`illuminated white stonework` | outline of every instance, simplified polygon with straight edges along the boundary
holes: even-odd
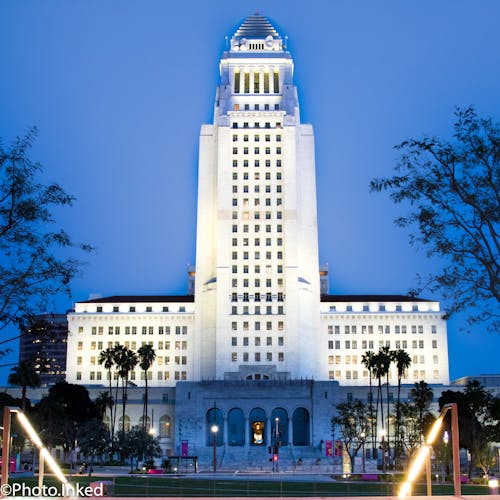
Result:
[[[150,371],[152,386],[175,386],[178,381],[265,379],[291,380],[295,379],[336,380],[342,385],[369,385],[368,371],[361,365],[361,357],[368,350],[377,351],[382,346],[405,349],[413,360],[405,384],[424,379],[430,383],[449,383],[446,324],[438,302],[399,296],[341,296],[320,294],[314,148],[314,137],[311,125],[301,123],[297,90],[293,83],[293,61],[280,36],[265,17],[255,15],[248,18],[234,35],[220,62],[220,84],[217,90],[213,123],[202,126],[200,134],[195,296],[133,297],[111,297],[78,303],[69,317],[67,381],[88,384],[106,384],[107,371],[97,361],[100,351],[119,343],[136,350],[144,343],[151,343],[158,355]],[[130,376],[136,385],[144,385],[140,368]],[[397,374],[392,370],[390,381],[395,384]]]

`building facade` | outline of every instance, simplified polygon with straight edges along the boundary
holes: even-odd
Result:
[[[19,350],[19,363],[25,363],[33,365],[40,378],[40,382],[42,386],[53,384],[57,382],[65,380],[66,374],[67,341],[68,337],[68,323],[66,314],[41,314],[33,317],[27,327],[21,330]]]
[[[147,376],[152,387],[176,387],[175,422],[177,444],[185,438],[199,451],[208,446],[210,420],[220,421],[223,432],[217,437],[219,445],[242,446],[269,444],[273,421],[279,415],[280,434],[296,446],[308,446],[328,435],[331,415],[341,386],[367,386],[370,375],[362,363],[363,353],[385,347],[407,351],[413,361],[403,381],[409,384],[423,379],[436,384],[449,383],[446,323],[437,301],[397,295],[328,295],[327,270],[319,266],[313,126],[301,122],[297,87],[293,84],[293,60],[281,37],[266,17],[256,14],[247,18],[233,36],[220,61],[220,84],[217,89],[213,123],[202,125],[199,142],[199,161],[196,268],[190,271],[190,288],[195,295],[179,296],[114,296],[77,303],[69,318],[67,381],[75,383],[107,386],[107,371],[98,362],[99,352],[120,343],[136,351],[142,344],[152,344],[157,356]],[[136,386],[144,385],[144,374],[138,367],[129,377]],[[396,383],[397,373],[390,373],[390,383]],[[261,435],[256,441],[256,424]]]

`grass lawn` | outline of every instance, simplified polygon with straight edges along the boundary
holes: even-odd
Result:
[[[307,497],[322,496],[395,496],[399,487],[398,483],[357,482],[345,481],[319,482],[276,480],[209,479],[205,478],[133,476],[102,477],[74,476],[73,482],[83,486],[95,481],[112,481],[114,485],[114,496],[152,496],[175,497],[181,496],[190,497],[209,496],[220,497],[243,496],[255,497],[264,496],[278,497],[285,496],[303,496]],[[477,494],[486,495],[490,493],[488,486],[472,485],[462,485],[462,494],[472,495]],[[453,485],[434,484],[433,489],[433,495],[453,495]],[[38,478],[14,478],[10,482],[21,482],[29,486],[37,486]],[[413,495],[426,495],[426,484],[419,484],[414,487]],[[48,486],[55,486],[59,483],[52,477],[46,477],[44,483]]]

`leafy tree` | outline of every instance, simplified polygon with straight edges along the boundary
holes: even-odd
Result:
[[[424,381],[420,381],[413,386],[409,393],[409,401],[396,404],[399,411],[400,421],[398,428],[397,442],[411,455],[422,442],[422,438],[430,428],[435,419],[429,410],[431,404],[433,400],[433,392],[429,385]],[[401,361],[404,361],[405,357],[403,355]]]
[[[338,414],[332,418],[332,424],[339,427],[343,443],[350,458],[350,463],[351,473],[354,472],[355,457],[362,445],[364,438],[369,432],[370,424],[365,403],[359,400],[354,400],[341,403],[336,406]]]
[[[103,454],[109,450],[110,446],[110,439],[108,431],[104,423],[99,419],[94,418],[84,422],[79,428],[76,434],[78,445],[82,453],[88,458],[90,458],[90,466],[89,471],[91,471],[96,457]]]
[[[467,383],[463,392],[459,391],[444,391],[439,399],[439,404],[440,410],[445,404],[452,403],[456,403],[459,417],[459,432],[460,446],[467,449],[471,456],[471,460],[469,464],[469,477],[472,472],[472,467],[477,461],[477,454],[483,455],[484,449],[498,438],[500,420],[500,416],[497,412],[497,408],[500,398],[492,396],[478,381],[474,380]]]
[[[133,426],[128,433],[121,430],[118,433],[118,449],[122,459],[130,461],[130,472],[133,472],[139,468],[139,461],[144,459],[151,460],[157,457],[161,456],[161,450],[158,438],[155,438],[141,426]]]
[[[156,354],[152,346],[148,344],[144,344],[138,349],[139,363],[140,368],[144,371],[145,385],[144,403],[143,412],[143,418],[142,420],[144,428],[147,430],[146,428],[148,412],[148,371],[156,357]]]
[[[370,187],[373,192],[390,191],[390,197],[396,203],[408,202],[410,209],[408,214],[395,220],[396,225],[405,228],[413,228],[410,237],[410,244],[423,244],[429,257],[436,256],[443,259],[443,268],[429,279],[426,285],[432,290],[441,289],[451,304],[451,311],[459,311],[472,306],[479,306],[469,317],[469,322],[486,321],[497,332],[500,325],[499,305],[500,301],[500,127],[489,118],[479,118],[472,108],[462,110],[457,110],[452,142],[428,136],[405,141],[396,147],[402,154],[394,177],[371,180]]]
[[[56,223],[52,213],[55,208],[62,206],[70,206],[75,200],[56,183],[44,185],[36,179],[42,170],[41,164],[31,161],[28,157],[28,152],[37,134],[36,128],[31,128],[23,138],[17,138],[11,146],[6,148],[0,140],[0,251],[2,258],[0,265],[0,330],[12,322],[21,323],[23,319],[32,315],[37,311],[46,310],[49,302],[55,295],[61,292],[69,293],[69,286],[73,278],[80,272],[82,262],[72,257],[64,257],[63,251],[78,247],[82,250],[89,251],[89,245],[75,245],[65,231],[56,227]]]
[[[418,381],[410,391],[409,396],[412,403],[415,407],[417,411],[420,435],[424,435],[425,433],[426,424],[428,420],[429,409],[434,397],[433,392],[429,384],[424,381]]]
[[[49,389],[49,393],[41,399],[39,403],[35,405],[33,413],[35,424],[45,443],[52,447],[58,445],[62,446],[67,450],[72,449],[79,427],[87,421],[98,417],[95,405],[90,399],[87,389],[83,386],[62,382],[56,384]]]
[[[481,469],[486,480],[496,463],[497,457],[497,450],[489,442],[480,447],[475,449],[475,460],[474,464]]]
[[[8,377],[8,384],[22,387],[21,406],[22,411],[25,412],[26,406],[26,395],[27,387],[36,388],[40,386],[40,377],[32,363],[22,362],[17,366],[13,367]]]

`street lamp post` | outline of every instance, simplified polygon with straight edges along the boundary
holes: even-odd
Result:
[[[278,444],[279,423],[279,417],[275,417],[275,434],[273,456],[273,470],[274,472],[278,472],[278,461],[277,463],[279,445]]]
[[[444,483],[448,474],[448,462],[449,464],[448,457],[448,448],[449,436],[448,431],[444,431],[443,437],[444,449],[443,470],[443,481]]]
[[[365,453],[365,440],[366,436],[365,432],[362,432],[360,435],[362,442],[362,470],[364,474],[366,472]]]
[[[216,473],[217,461],[216,453],[217,441],[217,433],[219,429],[217,425],[213,424],[211,428],[211,431],[213,435],[213,472]]]
[[[386,434],[385,429],[381,429],[380,434],[381,438],[382,456],[382,470],[384,474],[386,471],[386,467],[385,448],[385,436]]]

